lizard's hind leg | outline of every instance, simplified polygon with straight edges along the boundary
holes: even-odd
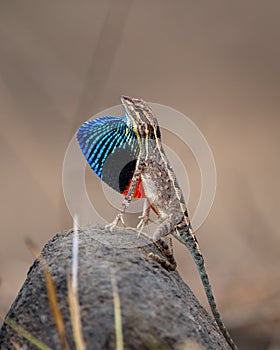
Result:
[[[168,244],[162,239],[170,234],[173,230],[173,229],[182,219],[181,215],[172,215],[164,220],[156,230],[154,233],[153,238],[154,243],[160,250],[163,254],[165,258],[163,258],[156,254],[150,252],[149,256],[159,263],[168,270],[176,270],[177,264],[174,258],[172,246],[171,245],[171,249]]]
[[[160,264],[166,269],[170,271],[172,271],[176,270],[177,264],[173,255],[173,253],[169,246],[163,239],[160,239],[157,241],[153,243],[158,247],[165,257],[165,258],[160,257],[159,255],[151,252],[148,256],[152,258],[152,259],[156,261]]]

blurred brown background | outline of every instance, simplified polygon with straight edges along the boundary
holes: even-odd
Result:
[[[5,314],[23,282],[33,258],[24,244],[24,237],[30,237],[41,246],[56,232],[72,226],[72,219],[64,202],[61,177],[63,159],[68,144],[78,126],[92,115],[119,102],[119,95],[125,94],[173,107],[190,117],[204,134],[214,154],[218,176],[217,192],[213,207],[205,223],[197,233],[222,315],[243,349],[280,349],[280,284],[279,186],[280,68],[280,3],[276,1],[211,1],[165,0],[57,1],[12,1],[0,2],[0,90],[1,126],[0,130],[1,180],[0,184],[1,202],[0,289],[0,313]],[[202,303],[208,306],[194,265],[186,249],[176,244],[176,254],[181,272]],[[191,154],[183,145],[176,143],[176,150],[188,169],[191,184],[190,213],[194,211],[199,195],[199,173]],[[164,142],[174,149],[175,139],[166,132]],[[110,221],[115,213],[104,200],[104,207]],[[97,176],[87,176],[99,186]]]

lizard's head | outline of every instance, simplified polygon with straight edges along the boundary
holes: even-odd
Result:
[[[148,137],[153,138],[157,137],[160,140],[160,132],[157,120],[154,115],[151,108],[149,106],[144,100],[136,98],[132,98],[127,96],[121,96],[121,102],[125,112],[127,119],[134,131],[139,133],[143,137]]]

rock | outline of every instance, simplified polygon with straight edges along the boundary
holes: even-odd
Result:
[[[83,335],[88,349],[116,349],[114,318],[114,306],[111,277],[114,273],[118,288],[121,306],[124,345],[125,349],[229,349],[215,322],[199,303],[192,292],[177,272],[169,272],[148,257],[149,252],[159,253],[156,247],[143,237],[137,238],[137,234],[132,230],[116,228],[113,233],[100,226],[93,226],[79,230],[79,297]],[[38,339],[53,349],[61,349],[58,333],[49,306],[44,274],[40,263],[35,260],[20,291],[7,316]],[[73,230],[55,235],[43,248],[42,255],[55,282],[58,301],[64,320],[70,350],[75,348],[71,325],[67,293],[67,279],[71,271],[72,247]],[[21,337],[5,323],[0,330],[0,350],[14,349],[11,340],[15,340],[24,349],[37,349]]]

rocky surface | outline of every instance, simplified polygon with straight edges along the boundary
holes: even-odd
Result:
[[[79,296],[83,334],[88,349],[116,349],[114,321],[114,308],[111,275],[115,275],[120,296],[124,344],[125,349],[228,349],[228,346],[213,320],[199,303],[192,292],[177,272],[169,272],[146,256],[149,251],[157,252],[157,248],[144,238],[136,235],[134,231],[117,228],[112,233],[98,225],[79,230]],[[7,316],[29,332],[52,349],[61,349],[58,333],[50,310],[43,271],[39,262],[35,260],[20,291]],[[73,231],[71,230],[56,235],[43,248],[42,254],[55,283],[59,304],[64,320],[70,349],[75,349],[72,332],[67,294],[67,281],[71,268]],[[11,340],[15,340],[24,349],[37,349],[26,340],[19,336],[5,323],[0,332],[0,350],[14,349]]]

